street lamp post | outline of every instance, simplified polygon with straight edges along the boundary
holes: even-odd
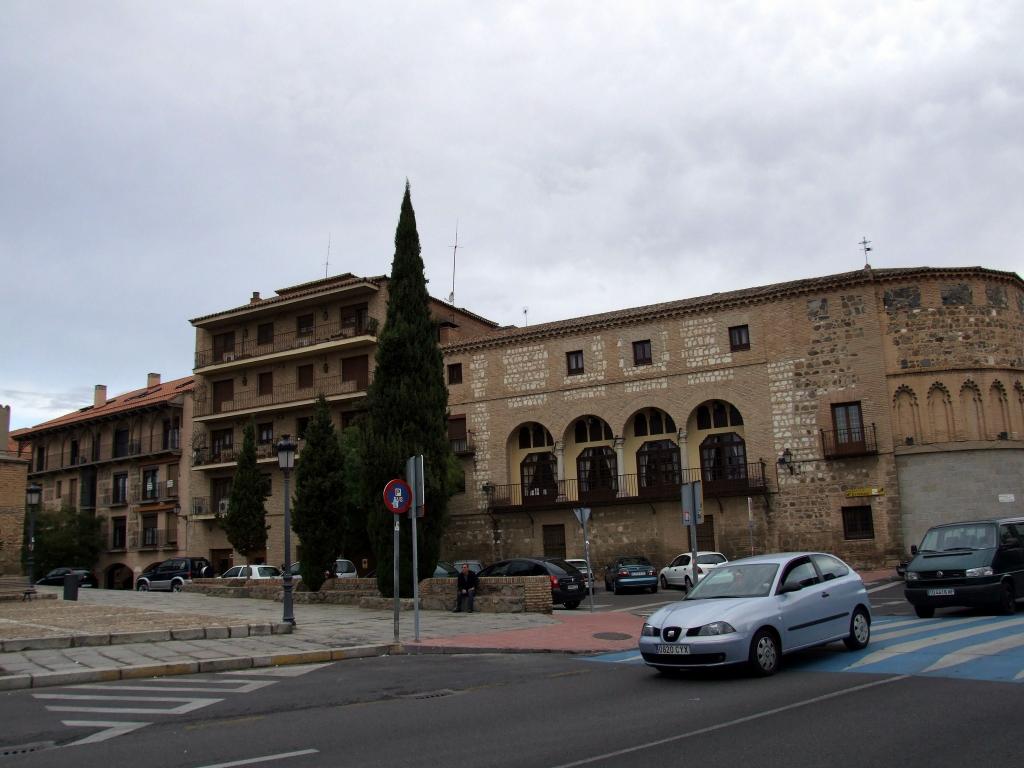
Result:
[[[29,597],[35,593],[34,586],[34,538],[35,516],[38,506],[41,501],[42,490],[41,486],[34,482],[26,487],[26,500],[28,516],[28,534],[26,563],[28,583],[25,595]]]
[[[294,467],[296,445],[287,434],[282,436],[277,446],[279,465],[284,475],[284,531],[283,622],[296,625],[293,609],[293,582],[291,570],[291,544],[290,540],[291,520],[289,479],[291,471]]]

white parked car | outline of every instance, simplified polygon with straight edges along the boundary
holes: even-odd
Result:
[[[238,565],[230,568],[221,575],[220,578],[272,579],[281,578],[282,574],[281,570],[275,566],[263,565]]]
[[[660,570],[659,579],[662,588],[667,589],[671,587],[688,590],[692,587],[694,580],[691,562],[691,553],[683,553],[674,558],[669,565]],[[719,552],[699,551],[697,555],[697,575],[698,579],[713,569],[727,562],[727,558]]]
[[[585,584],[588,589],[593,586],[593,575],[588,566],[586,559],[567,559],[564,561],[573,566],[583,574],[585,578]]]

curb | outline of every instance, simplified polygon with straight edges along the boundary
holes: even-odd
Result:
[[[289,634],[295,630],[289,622],[240,625],[126,632],[115,632],[107,634],[90,634],[35,638],[10,639],[0,641],[0,653],[34,650],[47,650],[154,642],[178,640],[221,639]]]
[[[397,653],[406,655],[487,654],[549,654],[572,655],[586,655],[609,652],[608,650],[584,649],[563,649],[529,648],[454,646],[430,645],[402,645]]]
[[[162,663],[114,668],[41,673],[29,675],[0,676],[0,691],[61,686],[70,686],[87,683],[158,677],[164,677],[326,662],[401,654],[401,647],[393,644],[381,644],[242,657],[231,657],[185,662]]]

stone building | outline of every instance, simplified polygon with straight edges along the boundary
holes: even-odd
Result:
[[[106,385],[96,385],[92,405],[17,433],[18,441],[32,444],[27,478],[43,487],[42,509],[49,512],[68,507],[98,517],[101,522],[105,545],[95,569],[99,584],[108,588],[130,588],[145,566],[188,551],[191,544],[183,501],[190,498],[188,464],[182,465],[182,447],[191,441],[192,377],[162,383],[160,374],[150,372],[144,388],[108,398]]]
[[[244,424],[254,422],[257,441],[257,460],[269,480],[270,494],[266,502],[268,529],[267,551],[250,555],[251,560],[279,565],[283,562],[283,476],[278,467],[276,444],[285,433],[297,441],[300,457],[304,433],[319,393],[327,398],[336,428],[348,427],[364,407],[363,400],[374,371],[377,334],[386,316],[389,279],[346,274],[282,289],[266,299],[254,292],[249,303],[191,320],[196,329],[194,430],[191,445],[193,494],[190,516],[204,542],[205,550],[219,573],[232,563],[233,552],[215,516],[226,512]],[[442,344],[494,331],[495,323],[432,299],[431,308]],[[367,553],[339,553],[355,560],[362,571],[371,566]]]
[[[0,574],[18,574],[21,570],[21,551],[26,499],[28,463],[27,455],[22,452],[19,443],[10,436],[10,405],[0,406]]]
[[[591,556],[597,565],[619,553],[643,553],[661,565],[690,545],[681,521],[680,482],[701,481],[705,520],[698,533],[699,545],[734,557],[773,550],[824,549],[861,566],[893,564],[932,522],[1024,511],[1024,285],[1018,275],[979,268],[868,269],[519,328],[489,329],[475,338],[451,339],[443,348],[449,381],[451,421],[466,475],[466,492],[452,499],[453,522],[444,547],[447,556],[493,559],[531,553],[581,557],[584,543],[572,509],[591,507]]]

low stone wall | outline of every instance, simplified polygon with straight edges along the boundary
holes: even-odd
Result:
[[[480,612],[511,613],[534,612],[548,613],[552,611],[550,583],[548,577],[533,576],[529,577],[498,577],[480,579],[474,606]],[[304,589],[300,580],[292,594],[295,603],[318,603],[352,605],[368,609],[391,610],[394,604],[392,599],[381,596],[375,579],[328,579],[317,593]],[[258,580],[213,578],[193,580],[184,590],[219,597],[231,597],[282,600],[282,582],[278,579]],[[419,583],[421,610],[453,610],[456,599],[456,578],[429,578]],[[412,599],[401,599],[400,604],[401,610],[413,610]]]

